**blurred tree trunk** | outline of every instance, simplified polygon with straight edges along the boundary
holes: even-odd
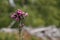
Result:
[[[29,2],[28,0],[22,0],[21,2],[22,6],[24,6],[30,3]]]

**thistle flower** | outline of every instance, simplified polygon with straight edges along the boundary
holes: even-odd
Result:
[[[17,11],[17,15],[21,16],[23,11],[18,9]]]
[[[25,17],[28,16],[28,13],[25,13],[24,17],[25,15]]]
[[[17,16],[14,12],[11,16],[11,18],[16,18]]]
[[[23,12],[22,10],[18,9],[15,14],[14,12],[11,16],[11,18],[15,19],[17,21],[24,19],[27,15],[28,17],[28,13]]]
[[[14,19],[17,21],[21,20],[17,17],[17,18]]]

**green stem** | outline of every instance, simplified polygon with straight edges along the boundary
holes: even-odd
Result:
[[[21,21],[19,21],[19,36],[19,40],[23,40],[23,36],[22,31],[23,26],[20,26],[21,25],[23,24],[23,20]]]

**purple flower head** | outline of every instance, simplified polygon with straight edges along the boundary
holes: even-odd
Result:
[[[28,13],[25,13],[24,15],[25,17],[28,16]]]
[[[21,20],[17,17],[17,18],[14,19],[17,21]]]
[[[28,13],[21,11],[23,10],[18,9],[15,14],[14,12],[11,16],[11,18],[15,19],[16,21],[20,21],[26,17],[27,15],[28,17]]]
[[[14,12],[11,16],[11,18],[16,18],[17,16]]]
[[[17,15],[21,16],[23,12],[21,11],[23,10],[18,9],[17,11]]]

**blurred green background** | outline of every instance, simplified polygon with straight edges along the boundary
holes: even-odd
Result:
[[[10,15],[11,13],[17,11],[15,10],[20,9],[24,11],[28,12],[29,16],[27,17],[25,21],[25,25],[28,26],[30,25],[34,27],[41,26],[55,25],[58,27],[60,26],[60,0],[13,0],[15,1],[16,7],[12,7],[9,3],[9,0],[0,0],[0,29],[2,27],[6,27],[13,21],[10,17]],[[14,24],[17,25],[17,24],[18,23]]]

